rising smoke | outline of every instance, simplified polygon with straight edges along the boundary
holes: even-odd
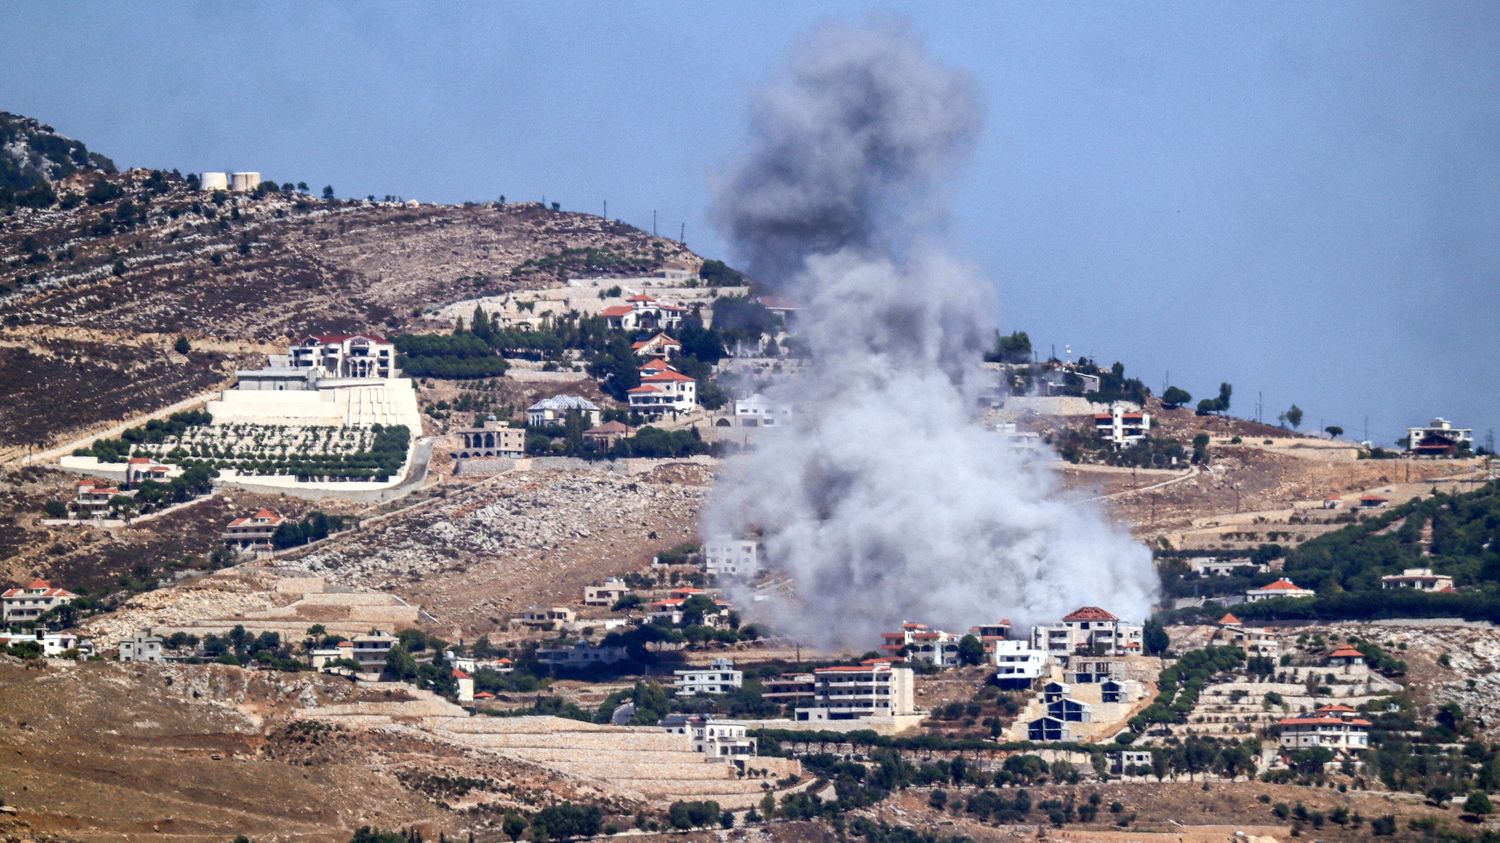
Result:
[[[781,631],[811,642],[862,648],[882,629],[907,618],[958,628],[1008,617],[1021,626],[1049,622],[1082,604],[1097,604],[1136,621],[1147,615],[1158,585],[1148,552],[1086,502],[1063,499],[1051,468],[1007,448],[977,418],[979,391],[995,379],[980,368],[982,350],[994,337],[994,285],[934,243],[938,190],[965,156],[979,125],[979,109],[967,77],[940,65],[902,28],[823,29],[795,56],[786,75],[764,92],[754,113],[750,153],[716,187],[716,215],[751,274],[799,302],[794,333],[807,345],[809,368],[770,387],[769,398],[797,405],[795,423],[728,462],[704,512],[703,534],[722,538],[760,529],[769,562],[783,571],[800,599],[747,605]]]

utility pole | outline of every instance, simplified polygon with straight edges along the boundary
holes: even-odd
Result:
[[[1368,416],[1367,413],[1364,417],[1364,427],[1363,425],[1364,432],[1362,441],[1369,441],[1368,424]]]
[[[603,201],[603,212],[602,216],[604,220],[608,221],[608,214],[607,207],[608,209],[607,199]]]
[[[653,236],[657,236],[657,212],[654,208],[653,211],[652,232]]]
[[[685,222],[683,222],[680,228],[679,243],[685,245]]]

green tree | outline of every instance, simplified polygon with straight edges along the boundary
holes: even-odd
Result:
[[[174,351],[179,354],[184,355],[188,354],[191,349],[191,345],[186,336],[179,335],[174,342]]]
[[[1285,417],[1288,423],[1295,429],[1299,428],[1303,418],[1303,411],[1295,403],[1285,412]]]
[[[1325,427],[1325,432],[1329,434],[1330,437],[1336,439],[1342,436],[1345,431],[1341,426],[1335,425],[1332,425]]]
[[[1465,802],[1463,807],[1464,813],[1480,817],[1487,815],[1493,811],[1492,802],[1485,793],[1475,792],[1468,797]]]
[[[1214,399],[1205,398],[1199,401],[1196,408],[1196,413],[1201,416],[1215,413],[1218,409],[1218,402]]]
[[[1161,397],[1161,401],[1164,406],[1171,408],[1175,408],[1191,403],[1192,397],[1187,391],[1175,386],[1169,386],[1164,392]]]
[[[1215,402],[1219,413],[1225,413],[1230,409],[1230,405],[1232,393],[1232,385],[1226,382],[1221,382],[1219,393]]]
[[[322,198],[326,201],[332,201],[335,197],[334,188],[330,185],[326,185],[322,190]]]
[[[960,641],[958,647],[958,657],[961,664],[966,665],[978,665],[983,663],[985,659],[985,654],[982,642],[972,634],[966,634]]]
[[[1170,648],[1170,638],[1163,624],[1154,618],[1146,620],[1143,630],[1143,647],[1148,654],[1161,656]]]
[[[519,840],[522,834],[524,834],[529,825],[528,821],[523,817],[516,813],[507,813],[504,818],[502,824],[502,832],[514,842]]]
[[[383,681],[410,681],[418,677],[419,669],[414,657],[402,646],[398,644],[392,647],[387,656],[381,676]]]

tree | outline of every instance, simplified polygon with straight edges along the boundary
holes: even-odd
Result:
[[[1218,407],[1218,402],[1214,399],[1210,399],[1204,398],[1197,403],[1196,414],[1201,416],[1211,414],[1217,411]]]
[[[48,500],[44,506],[44,511],[48,518],[59,519],[66,518],[68,514],[67,506],[63,502],[55,500]]]
[[[1226,382],[1221,382],[1218,396],[1216,400],[1217,408],[1220,413],[1224,413],[1229,410],[1232,393],[1232,385]]]
[[[1332,425],[1325,427],[1325,432],[1329,434],[1330,437],[1336,439],[1343,435],[1345,431],[1341,426],[1335,425]]]
[[[1191,402],[1192,396],[1187,391],[1175,386],[1169,386],[1164,392],[1161,397],[1161,401],[1164,406],[1174,409],[1187,404]]]
[[[180,335],[176,338],[173,348],[175,352],[182,355],[188,354],[191,349],[191,345],[186,336]]]
[[[127,268],[125,262],[122,260],[118,260],[113,264],[112,272],[115,277],[122,277],[125,273]]]
[[[1161,656],[1170,648],[1170,638],[1162,623],[1154,618],[1146,620],[1143,630],[1143,646],[1148,654]]]
[[[958,656],[960,664],[967,665],[978,665],[983,663],[985,658],[983,643],[974,634],[966,634],[960,641],[958,647]]]
[[[1294,403],[1286,412],[1284,417],[1289,424],[1295,429],[1299,428],[1303,418],[1303,411]]]
[[[1000,335],[997,331],[995,351],[986,355],[986,359],[993,362],[1016,363],[1030,362],[1032,355],[1032,345],[1027,332],[1019,331],[1008,335]]]
[[[326,201],[332,201],[335,197],[334,188],[330,185],[326,185],[322,190],[322,198]]]
[[[516,813],[507,813],[504,818],[502,824],[502,832],[514,842],[519,840],[521,836],[526,830],[529,824],[525,818]]]
[[[1198,433],[1193,440],[1193,449],[1192,462],[1195,464],[1205,464],[1208,460],[1208,447],[1210,440],[1208,433]]]
[[[1463,810],[1467,814],[1479,817],[1485,816],[1493,811],[1493,806],[1491,801],[1486,794],[1479,792],[1475,792],[1468,797],[1464,803]]]

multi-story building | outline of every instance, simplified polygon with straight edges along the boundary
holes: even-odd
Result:
[[[669,733],[688,736],[693,750],[705,754],[714,759],[742,763],[741,759],[756,755],[756,739],[748,736],[748,725],[742,722],[717,720],[703,715],[681,714],[669,714],[661,720],[660,726]]]
[[[627,298],[625,305],[605,307],[600,313],[610,327],[630,332],[677,329],[689,311],[686,307],[664,304],[648,294],[641,293]]]
[[[534,629],[552,631],[563,629],[568,624],[572,623],[576,620],[576,616],[572,609],[564,607],[531,607],[523,612],[515,621],[518,625]]]
[[[976,636],[981,642],[987,659],[993,661],[998,643],[1008,640],[1012,624],[1009,619],[1002,619],[997,622],[978,625],[969,628],[969,634]]]
[[[762,680],[763,691],[762,699],[782,705],[798,706],[811,704],[815,696],[815,676],[811,673],[787,673],[779,676]]]
[[[0,595],[0,620],[7,624],[27,622],[35,620],[48,611],[76,600],[78,595],[65,589],[53,586],[48,580],[36,579],[26,586],[8,589]]]
[[[717,539],[706,541],[703,546],[703,554],[705,571],[708,575],[718,577],[722,576],[744,578],[752,578],[760,571],[761,563],[759,542],[754,540]]]
[[[353,637],[350,655],[366,671],[382,669],[391,650],[398,643],[398,639],[386,632],[376,631],[369,634]]]
[[[524,456],[526,432],[523,428],[512,427],[507,423],[501,422],[491,415],[479,426],[455,431],[463,445],[452,455],[457,459],[492,458],[504,458],[517,459]]]
[[[1466,450],[1472,446],[1472,429],[1458,429],[1444,418],[1434,418],[1428,426],[1409,428],[1407,436],[1407,453],[1418,456],[1456,456],[1460,450]]]
[[[367,378],[390,379],[400,376],[395,361],[395,345],[384,338],[373,334],[323,334],[308,336],[290,347],[289,364],[292,369],[319,370],[331,378]]]
[[[622,598],[630,593],[630,588],[624,581],[611,576],[601,585],[592,585],[585,587],[584,605],[607,607],[612,606]]]
[[[71,509],[82,519],[102,519],[109,514],[111,498],[127,493],[118,488],[100,484],[94,481],[82,481],[76,487],[75,497],[71,503]]]
[[[1270,629],[1247,627],[1233,614],[1227,613],[1218,621],[1219,627],[1215,632],[1213,638],[1215,644],[1238,647],[1245,652],[1246,656],[1275,659],[1279,657],[1279,642],[1276,636]]]
[[[160,637],[150,634],[149,629],[136,632],[131,638],[121,640],[117,658],[122,662],[147,662],[160,663],[164,662],[163,641]]]
[[[22,632],[0,632],[0,646],[26,644],[34,644],[41,648],[42,655],[49,658],[54,658],[70,651],[76,651],[81,655],[91,655],[94,651],[92,643],[73,632],[51,632],[40,628]]]
[[[600,408],[590,400],[574,395],[559,395],[540,400],[527,408],[527,424],[532,427],[541,427],[564,424],[570,412],[581,414],[586,427],[595,427],[601,422],[602,414]]]
[[[664,333],[659,332],[649,339],[637,342],[632,345],[632,349],[639,358],[658,358],[666,360],[676,356],[681,350],[681,343]]]
[[[535,652],[536,659],[539,664],[555,667],[574,668],[583,668],[595,665],[610,664],[628,659],[626,648],[618,646],[597,646],[582,642],[569,646],[558,646],[539,648]]]
[[[1092,712],[1090,704],[1068,696],[1069,689],[1066,684],[1053,681],[1044,687],[1042,696],[1045,712],[1042,716],[1026,722],[1027,739],[1038,742],[1054,742],[1075,740],[1087,730],[1069,724],[1086,724],[1092,721]]]
[[[1143,411],[1130,411],[1119,405],[1112,405],[1109,413],[1094,414],[1095,436],[1122,447],[1132,444],[1145,438],[1149,433],[1151,426],[1151,416]]]
[[[641,373],[641,385],[626,391],[631,410],[647,416],[659,417],[665,415],[675,416],[696,410],[698,406],[696,395],[696,380],[664,364],[653,366],[649,362]]]
[[[1382,590],[1408,589],[1432,592],[1448,591],[1453,589],[1453,578],[1448,575],[1435,574],[1430,568],[1407,568],[1399,575],[1389,575],[1381,577]]]
[[[774,402],[757,393],[734,402],[735,423],[740,427],[783,427],[790,424],[794,416],[794,408],[789,404]]]
[[[278,528],[286,519],[271,510],[263,508],[253,515],[234,519],[226,528],[221,537],[226,547],[245,552],[266,552],[273,549],[273,538]]]
[[[993,662],[996,668],[995,677],[1000,688],[1006,690],[1017,690],[1030,688],[1036,680],[1046,675],[1048,670],[1048,656],[1043,650],[1029,646],[1027,641],[1000,640],[995,643],[993,651]]]
[[[814,671],[814,698],[811,706],[796,709],[795,718],[800,721],[840,720],[909,715],[915,712],[914,697],[914,678],[912,668],[895,666],[888,659],[872,659],[855,666],[838,666],[819,668]]]
[[[721,658],[715,660],[709,665],[674,671],[674,687],[679,696],[714,695],[722,695],[730,693],[743,686],[743,673],[734,667],[733,661]]]
[[[168,466],[157,463],[149,457],[132,457],[127,459],[126,470],[126,485],[132,487],[141,482],[148,480],[162,482],[174,473],[173,469]]]
[[[1075,654],[1118,655],[1138,654],[1141,650],[1142,626],[1125,622],[1102,608],[1087,606],[1078,609],[1063,618],[1059,625],[1033,627],[1032,646],[1045,651],[1052,656],[1065,659]]]
[[[1326,748],[1337,752],[1360,751],[1368,748],[1368,732],[1373,723],[1357,716],[1358,712],[1346,706],[1325,706],[1319,708],[1310,716],[1286,718],[1278,721],[1279,744],[1282,748],[1292,750],[1319,747]]]

